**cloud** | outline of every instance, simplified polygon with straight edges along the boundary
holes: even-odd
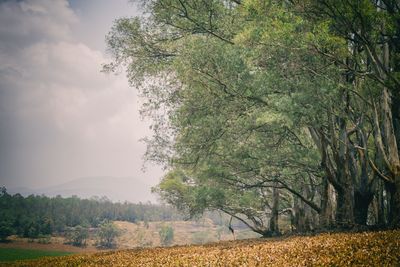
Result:
[[[67,40],[71,39],[71,25],[78,22],[78,18],[75,14],[69,7],[68,1],[64,0],[27,0],[23,1],[4,1],[0,3],[0,33],[2,46],[11,49],[18,49],[22,46],[25,46],[38,41],[47,40]]]
[[[93,49],[73,36],[71,29],[81,22],[65,0],[25,0],[0,2],[0,90],[0,145],[3,149],[0,153],[0,181],[18,185],[53,184],[78,177],[96,175],[137,176],[142,163],[140,158],[146,148],[138,140],[148,133],[147,124],[140,121],[135,90],[129,88],[125,76],[104,75],[100,70],[102,64],[109,61],[102,52]],[[155,183],[160,172],[155,170],[150,179]]]

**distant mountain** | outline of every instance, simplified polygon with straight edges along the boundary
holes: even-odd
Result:
[[[75,195],[81,198],[89,198],[95,196],[101,197],[105,196],[113,201],[118,201],[122,202],[127,201],[134,203],[151,201],[152,203],[156,202],[156,196],[151,193],[151,185],[145,183],[132,177],[105,177],[88,177],[80,178],[61,184],[49,187],[32,189],[24,187],[7,188],[8,192],[13,194],[18,193],[22,195],[37,194],[43,194],[51,197],[59,195],[65,197],[69,197]]]

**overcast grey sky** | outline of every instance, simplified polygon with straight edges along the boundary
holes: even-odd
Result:
[[[142,190],[149,190],[151,185],[156,185],[162,173],[159,168],[149,166],[146,173],[140,172],[145,145],[138,140],[149,134],[148,123],[141,121],[139,113],[139,101],[133,88],[129,88],[127,80],[123,75],[108,75],[100,72],[101,64],[109,62],[105,50],[104,37],[111,27],[114,19],[124,16],[132,16],[138,13],[135,7],[126,0],[32,0],[12,1],[0,1],[0,177],[0,185],[36,187],[55,185],[80,177],[95,176],[135,177],[149,185]]]

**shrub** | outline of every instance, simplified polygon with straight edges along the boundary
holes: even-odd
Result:
[[[41,244],[50,244],[51,242],[51,236],[49,235],[42,235],[44,236],[40,236],[37,242]]]
[[[174,237],[174,231],[172,227],[167,225],[163,225],[159,231],[160,243],[164,246],[168,246],[172,244]]]
[[[120,234],[120,232],[118,228],[111,222],[106,221],[101,224],[100,223],[100,228],[98,234],[98,244],[100,247],[104,247],[108,248],[115,247],[115,243],[116,239]]]
[[[89,233],[88,228],[78,225],[73,230],[68,233],[67,237],[68,243],[73,245],[76,246],[83,247],[81,246],[86,246],[86,241],[89,236]]]

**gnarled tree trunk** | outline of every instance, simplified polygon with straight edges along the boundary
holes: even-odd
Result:
[[[335,194],[334,190],[329,182],[325,177],[323,180],[323,182],[321,196],[321,210],[319,218],[320,227],[328,229],[331,228],[334,223],[334,211]]]

